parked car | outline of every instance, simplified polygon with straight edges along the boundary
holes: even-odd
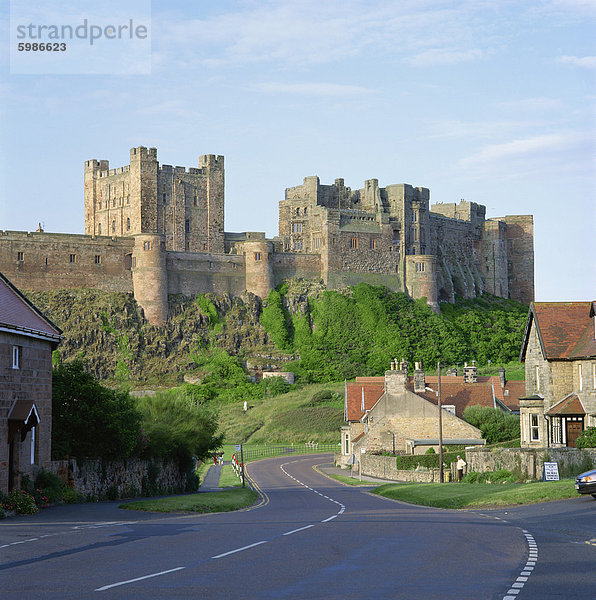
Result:
[[[577,476],[575,480],[575,489],[581,494],[591,494],[596,500],[596,469],[592,469],[594,470],[587,471]]]

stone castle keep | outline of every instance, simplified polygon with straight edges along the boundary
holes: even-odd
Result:
[[[469,299],[486,291],[529,304],[534,298],[533,217],[528,215],[486,219],[484,206],[471,202],[429,205],[430,190],[401,184],[379,187],[377,179],[366,180],[362,189],[352,190],[339,178],[331,185],[321,185],[317,176],[306,177],[301,185],[287,189],[279,205],[279,235],[269,241],[261,232],[228,233],[224,231],[224,156],[206,155],[199,157],[198,169],[158,164],[156,148],[137,147],[130,150],[130,165],[110,170],[108,160],[87,160],[84,166],[85,235],[0,231],[0,270],[19,288],[36,290],[85,287],[132,293],[150,321],[158,325],[168,318],[168,294],[229,293],[236,296],[247,290],[262,298],[283,280],[292,277],[321,280],[331,289],[364,282],[406,292],[414,298],[424,297],[436,309],[439,301],[453,301],[456,294]]]

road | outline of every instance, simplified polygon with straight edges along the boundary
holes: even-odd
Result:
[[[0,523],[0,595],[1,599],[68,599],[95,598],[102,600],[138,598],[313,599],[451,599],[490,600],[503,599],[596,598],[595,586],[596,545],[585,543],[596,537],[596,503],[590,497],[500,511],[451,511],[413,506],[374,496],[358,488],[342,486],[312,469],[329,457],[318,455],[264,460],[249,465],[249,474],[264,494],[260,504],[250,510],[209,515],[159,515],[118,510],[117,503],[53,507],[34,516],[9,519]]]

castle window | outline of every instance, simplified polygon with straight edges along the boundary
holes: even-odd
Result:
[[[412,212],[411,218],[412,222],[417,222],[417,214],[416,212]]]
[[[17,260],[20,261],[24,261],[24,252],[17,252]]]
[[[127,195],[127,202],[125,203],[130,204],[130,197],[131,196]]]
[[[295,233],[301,233],[302,231],[302,223],[293,223],[292,226],[292,232]]]
[[[14,345],[16,346],[12,346],[12,368],[15,369],[21,369],[22,346],[18,346]]]
[[[195,195],[194,194],[193,201],[193,205],[196,207],[198,204],[197,196]]]
[[[254,255],[254,260],[257,261],[261,261],[261,252],[255,252]]]
[[[116,205],[116,200],[114,197],[112,200],[112,206],[115,207]]]
[[[299,216],[300,214],[300,208],[296,208],[296,216]]]
[[[126,225],[126,229],[129,230],[130,230],[131,225],[130,220],[130,218],[127,218]]]
[[[112,233],[115,233],[116,231],[116,220],[113,220],[112,223]]]
[[[72,264],[77,263],[77,255],[75,254],[70,254],[69,257],[69,262]]]
[[[45,264],[47,267],[48,263],[48,257],[45,257]]]
[[[354,237],[350,239],[350,247],[353,249],[357,249],[358,247],[358,238]]]
[[[100,265],[101,263],[101,256],[99,255],[95,255],[95,261],[94,261],[96,265]]]
[[[190,233],[190,221],[191,220],[187,219],[185,221],[185,233]]]
[[[370,241],[370,249],[375,250],[377,247],[377,241],[375,238],[371,238]]]
[[[213,268],[213,262],[209,262],[209,270],[212,270]]]
[[[101,224],[102,223],[98,224],[98,235],[101,235]]]
[[[321,237],[314,237],[313,240],[313,249],[319,249],[321,246]]]
[[[301,241],[295,241],[293,245],[293,249],[296,250],[302,250],[303,248],[303,242]]]
[[[303,215],[306,216],[307,214],[307,207],[304,207],[303,211]]]
[[[149,241],[145,241],[144,244],[143,249],[146,251],[150,251],[152,246],[152,243]]]
[[[98,203],[98,210],[101,210],[102,208],[102,203],[100,200]]]
[[[164,204],[165,204],[167,200],[166,199],[166,195],[167,194],[163,193],[162,198]]]

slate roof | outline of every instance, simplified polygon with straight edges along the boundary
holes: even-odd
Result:
[[[596,302],[536,302],[530,306],[524,339],[520,356],[520,360],[524,360],[532,324],[535,325],[544,355],[547,360],[569,360],[596,357],[596,344],[594,319]]]
[[[0,272],[0,327],[18,332],[24,335],[32,335],[58,342],[61,337],[62,331],[55,325],[20,292],[4,275]]]

